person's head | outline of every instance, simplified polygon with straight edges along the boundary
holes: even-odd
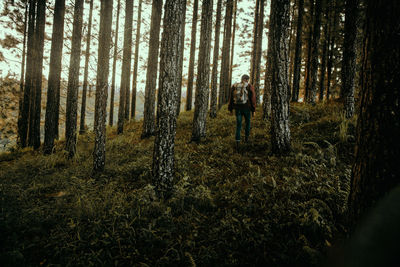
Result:
[[[249,82],[249,78],[251,78],[246,74],[245,74],[241,77],[241,81],[244,82],[248,83]]]

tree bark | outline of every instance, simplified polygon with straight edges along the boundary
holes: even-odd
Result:
[[[318,46],[319,44],[321,23],[322,5],[322,0],[316,0],[314,16],[314,20],[313,33],[312,41],[311,60],[310,74],[311,82],[310,90],[307,101],[309,103],[315,104],[317,89],[318,65],[318,57],[319,51]]]
[[[119,134],[123,133],[124,121],[129,119],[126,116],[126,110],[130,108],[125,106],[129,104],[125,97],[129,97],[129,92],[127,93],[130,89],[130,71],[131,65],[132,43],[132,33],[133,11],[133,0],[126,0],[125,16],[124,37],[123,58],[121,78],[120,93],[120,99],[118,117],[118,122],[117,133]]]
[[[273,0],[275,7],[273,14],[273,20],[274,26],[272,41],[271,59],[272,77],[271,83],[272,91],[271,99],[272,117],[271,133],[272,149],[273,153],[280,154],[286,153],[291,150],[290,139],[289,116],[289,103],[288,99],[289,95],[288,78],[288,38],[289,16],[290,0]]]
[[[221,25],[222,1],[222,0],[218,0],[217,5],[216,23],[215,30],[213,58],[213,64],[211,82],[211,96],[210,117],[212,118],[216,118],[217,114],[217,99],[218,95],[217,88],[218,68],[219,50],[220,31]]]
[[[353,168],[349,201],[349,215],[353,222],[357,222],[363,214],[382,197],[400,183],[400,170],[398,162],[400,155],[400,144],[398,140],[400,133],[399,114],[400,86],[400,45],[399,25],[400,1],[384,1],[372,0],[367,2],[366,52],[364,62],[364,70],[362,80],[361,104],[358,119],[356,134],[355,160]]]
[[[264,0],[260,0],[259,14],[257,30],[257,43],[256,48],[255,63],[254,76],[253,85],[255,90],[256,98],[256,103],[259,104],[260,102],[260,69],[262,53],[262,38],[264,26]]]
[[[234,1],[233,12],[233,22],[232,39],[231,43],[230,60],[229,74],[228,79],[230,85],[232,82],[233,63],[234,57],[235,38],[236,32],[236,28],[237,6],[237,0]]]
[[[323,26],[324,30],[324,36],[322,52],[321,59],[320,78],[319,83],[319,101],[321,102],[323,101],[324,91],[325,78],[326,70],[327,55],[329,38],[329,23],[330,25],[329,17],[330,19],[331,2],[329,2],[326,7],[325,18],[325,22]]]
[[[149,48],[146,77],[145,96],[144,112],[143,127],[142,138],[146,138],[154,135],[155,131],[155,100],[157,73],[158,68],[159,46],[160,40],[159,42],[160,29],[162,10],[162,0],[153,0],[152,5],[152,10],[150,30]]]
[[[227,101],[229,96],[230,83],[229,85],[229,77],[230,51],[231,32],[232,24],[233,1],[227,0],[226,3],[225,19],[224,26],[224,35],[222,51],[222,58],[220,75],[219,94],[219,101],[218,106],[219,110]]]
[[[83,86],[82,97],[81,112],[80,123],[80,134],[84,134],[86,131],[85,125],[86,109],[86,100],[88,85],[88,71],[90,54],[91,40],[92,15],[93,13],[93,0],[90,0],[89,16],[88,29],[87,35],[86,38],[86,47],[85,58],[84,75]]]
[[[69,70],[68,85],[67,94],[66,117],[65,135],[66,141],[66,149],[68,152],[70,158],[74,156],[76,152],[77,130],[77,114],[78,100],[79,78],[80,63],[81,45],[83,18],[83,8],[84,0],[75,0],[73,29],[71,53]]]
[[[36,149],[40,148],[41,138],[40,130],[41,110],[41,105],[42,83],[43,60],[44,44],[45,25],[46,13],[45,15],[46,7],[46,0],[37,0],[37,10],[35,32],[36,37],[35,38],[36,45],[35,46],[36,53],[34,71],[34,94],[32,99],[34,103],[33,104],[33,108],[31,116],[31,122],[34,126],[31,128],[32,134],[30,135],[32,139],[31,145]]]
[[[183,71],[184,50],[185,46],[185,36],[186,16],[186,5],[184,8],[183,21],[181,35],[181,45],[182,47],[180,56],[179,67],[179,81],[178,83],[179,85],[177,97],[178,102],[177,107],[177,116],[179,116],[181,108],[182,89]]]
[[[213,14],[213,0],[203,0],[202,7],[201,23],[200,46],[198,60],[199,58],[196,85],[196,90],[195,107],[191,140],[197,142],[206,137],[206,123],[208,107],[209,89],[210,58],[211,43],[212,21],[211,19]]]
[[[58,113],[57,106],[57,91],[60,87],[60,81],[62,61],[62,55],[64,27],[65,5],[65,0],[56,0],[55,4],[54,13],[53,28],[50,61],[50,68],[49,73],[47,97],[45,121],[44,153],[49,154],[53,152],[54,142],[56,138],[56,122],[56,113]]]
[[[162,36],[160,58],[160,69],[157,114],[157,130],[154,147],[152,172],[153,176],[153,180],[157,191],[162,197],[168,197],[171,193],[174,174],[174,147],[176,131],[176,114],[177,96],[179,76],[179,56],[182,50],[180,39],[182,27],[184,6],[186,5],[186,0],[173,0],[165,2],[164,29]]]
[[[197,24],[198,8],[198,0],[194,0],[193,9],[192,23],[191,40],[190,54],[189,63],[188,77],[187,96],[186,107],[186,111],[188,111],[192,109],[192,103],[194,72],[194,64],[195,60],[196,44]]]
[[[142,4],[142,0],[139,0],[138,12],[137,23],[136,33],[135,48],[135,54],[133,72],[132,92],[131,111],[131,118],[135,121],[136,105],[137,83],[138,64],[139,58],[140,35],[141,29],[141,20]]]
[[[27,142],[28,135],[29,119],[31,99],[31,91],[33,91],[34,63],[34,58],[35,54],[34,50],[35,36],[35,22],[36,4],[36,0],[29,0],[29,16],[28,29],[27,52],[27,58],[25,80],[24,89],[23,102],[21,110],[21,117],[18,123],[19,140],[22,148],[26,147],[28,143]]]
[[[354,90],[354,86],[356,71],[356,43],[357,27],[358,5],[358,0],[351,1],[347,0],[345,8],[345,22],[344,29],[345,33],[344,38],[344,45],[342,67],[342,82],[341,95],[344,101],[344,106],[345,114],[346,118],[351,118],[354,114]]]
[[[312,51],[312,47],[313,27],[313,22],[315,7],[315,0],[310,0],[310,4],[309,11],[310,13],[309,18],[308,25],[309,32],[308,30],[307,47],[307,56],[305,66],[304,88],[304,101],[308,101],[306,100],[309,99],[310,87],[311,66]]]
[[[110,126],[113,126],[114,114],[114,108],[115,88],[116,69],[116,65],[118,56],[118,46],[119,26],[120,5],[120,0],[118,0],[117,5],[116,27],[115,31],[114,48],[112,74],[111,93],[110,100],[109,123]]]
[[[329,52],[328,52],[327,73],[327,82],[326,99],[329,100],[331,94],[330,90],[331,86],[331,80],[334,57],[334,53],[335,45],[336,40],[335,39],[338,26],[339,16],[340,15],[337,9],[338,9],[336,0],[334,0],[333,5],[334,12],[333,13],[333,23],[331,26],[330,34],[330,38],[328,46]]]
[[[256,0],[255,10],[254,15],[253,36],[252,45],[251,57],[250,76],[250,83],[254,83],[255,75],[256,54],[257,49],[257,45],[258,27],[259,25],[258,21],[259,17],[259,12],[260,0]]]
[[[100,23],[98,56],[96,93],[95,104],[95,120],[94,124],[95,142],[93,155],[94,163],[93,168],[94,172],[100,172],[104,170],[105,162],[105,153],[106,131],[106,111],[108,88],[109,62],[111,39],[112,10],[113,6],[113,0],[101,0]]]
[[[299,0],[298,5],[298,14],[297,23],[296,36],[295,53],[294,64],[293,81],[292,98],[292,102],[298,102],[299,98],[299,86],[300,82],[301,66],[302,43],[303,18],[304,10],[304,0]]]

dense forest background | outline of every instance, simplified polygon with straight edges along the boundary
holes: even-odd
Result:
[[[400,218],[398,181],[399,135],[400,4],[394,1],[298,0],[223,0],[152,0],[8,0],[0,3],[0,189],[1,209],[0,262],[7,266],[32,265],[200,265],[228,265],[320,266],[326,264],[345,266],[395,266],[397,227]],[[227,110],[232,85],[247,73],[256,93],[257,110],[253,117],[250,141],[233,146],[235,119]]]

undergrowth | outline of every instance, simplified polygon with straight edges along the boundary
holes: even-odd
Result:
[[[199,144],[189,142],[193,112],[182,113],[179,118],[176,139],[176,171],[173,195],[169,200],[158,199],[152,186],[151,169],[154,138],[140,140],[141,121],[128,124],[123,135],[116,135],[116,128],[108,128],[105,172],[97,177],[92,175],[93,132],[78,137],[77,156],[71,162],[63,150],[64,141],[57,142],[55,154],[49,156],[27,149],[0,154],[0,195],[1,199],[0,224],[0,261],[3,266],[56,266],[236,266],[319,266],[323,260],[327,250],[346,229],[342,224],[342,216],[346,209],[354,135],[354,120],[345,121],[337,104],[319,104],[314,107],[302,104],[293,104],[291,110],[292,153],[278,157],[271,154],[269,123],[262,122],[260,111],[253,120],[250,142],[242,145],[238,154],[234,152],[234,116],[229,116],[225,106],[214,120],[208,120],[207,138]]]

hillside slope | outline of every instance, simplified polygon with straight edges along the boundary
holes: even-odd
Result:
[[[90,133],[79,137],[76,159],[68,161],[63,150],[63,141],[57,142],[57,154],[46,156],[28,149],[0,154],[0,248],[0,262],[6,265],[71,265],[196,266],[268,265],[277,266],[317,266],[321,264],[328,249],[346,230],[341,223],[341,217],[346,208],[353,144],[354,121],[344,120],[335,104],[311,106],[296,104],[291,107],[292,152],[286,156],[278,157],[270,154],[269,124],[262,122],[260,111],[253,120],[250,144],[242,145],[241,153],[235,153],[233,148],[235,117],[229,115],[224,106],[217,119],[208,121],[208,138],[201,144],[189,143],[193,112],[183,112],[178,121],[176,141],[176,177],[173,196],[167,200],[158,199],[151,184],[152,150],[154,139],[140,140],[141,122],[128,124],[125,134],[117,137],[115,128],[108,128],[106,168],[102,175],[95,177],[91,174],[94,136]]]

